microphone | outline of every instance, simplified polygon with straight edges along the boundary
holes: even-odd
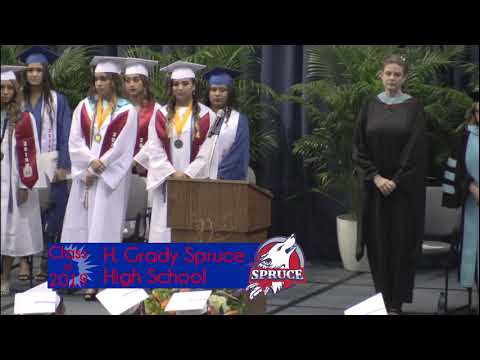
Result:
[[[219,135],[223,122],[225,115],[225,110],[221,109],[217,111],[216,116],[216,120],[208,135],[209,139],[210,138],[214,135]],[[211,178],[211,173],[212,161],[215,151],[216,145],[218,140],[218,136],[214,139],[214,143],[212,148],[210,154],[208,162],[208,178]],[[216,178],[217,174],[216,170],[214,176],[213,174],[213,178]]]
[[[222,126],[225,115],[225,111],[222,109],[221,109],[217,111],[216,116],[216,121],[209,135],[209,137],[213,136],[214,135],[219,135],[221,127]]]
[[[221,109],[217,111],[216,116],[219,118],[223,118],[225,115],[225,111],[222,109]]]

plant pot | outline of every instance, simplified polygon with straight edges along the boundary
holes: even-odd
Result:
[[[357,222],[351,214],[345,214],[337,217],[337,235],[339,250],[344,268],[349,271],[362,272],[370,272],[370,268],[365,248],[365,256],[358,262],[355,257],[357,240]]]

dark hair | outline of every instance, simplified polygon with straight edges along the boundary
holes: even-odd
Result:
[[[405,76],[408,72],[408,65],[405,57],[397,54],[393,54],[386,57],[385,58],[383,62],[383,69],[388,65],[392,64],[396,64],[402,67]]]
[[[53,110],[53,99],[51,94],[51,90],[55,90],[51,76],[47,64],[41,64],[43,72],[42,81],[41,88],[42,86],[42,94],[44,102],[48,107],[47,111],[51,114]],[[31,85],[28,81],[28,76],[25,74],[25,80],[23,88],[23,97],[26,101],[30,101],[31,93]],[[27,67],[26,73],[27,73],[29,69]]]
[[[144,89],[143,97],[144,103],[151,103],[155,101],[155,99],[153,93],[151,89],[151,83],[149,78],[144,75],[140,74],[138,74],[142,82]],[[127,93],[124,94],[127,96]],[[125,80],[125,75],[124,78]]]
[[[18,81],[10,80],[12,84],[14,89],[14,93],[12,98],[10,102],[6,106],[6,111],[8,115],[8,118],[12,120],[13,124],[16,124],[21,117],[22,109],[22,105],[23,99],[21,90],[20,85]]]
[[[467,124],[476,124],[475,111],[479,105],[479,102],[477,101],[472,104],[472,105],[467,111],[466,118]]]
[[[167,132],[168,136],[170,136],[176,111],[175,109],[176,103],[176,99],[173,93],[173,79],[168,79],[167,84],[167,99],[168,97],[167,106]],[[198,98],[197,87],[197,82],[193,79],[189,79],[195,87],[195,89],[192,94],[192,115],[194,120],[195,136],[198,139],[200,135],[199,118],[200,112],[200,107]]]
[[[122,78],[119,74],[113,73],[105,73],[108,79],[113,80],[113,95],[117,97],[123,97],[123,83]],[[96,94],[95,81],[95,74],[92,70],[91,84],[87,96],[92,99],[93,99]],[[116,105],[117,104],[114,104],[114,109]]]
[[[231,85],[227,85],[227,92],[226,111],[225,118],[228,120],[230,116],[232,109],[236,108],[237,104],[236,98],[235,87]],[[207,93],[205,101],[205,105],[209,107],[211,106],[210,97],[210,92],[211,86],[209,85],[207,89]]]

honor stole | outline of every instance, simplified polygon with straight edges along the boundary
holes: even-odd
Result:
[[[16,150],[17,154],[19,173],[22,183],[30,189],[35,185],[39,178],[36,158],[37,152],[35,144],[35,138],[34,131],[29,113],[23,112],[20,119],[15,127]]]
[[[114,144],[116,139],[121,132],[125,125],[128,119],[129,111],[125,111],[113,118],[108,127],[102,144],[101,151],[99,157],[103,156]],[[86,104],[83,104],[80,117],[81,117],[81,128],[84,139],[86,143],[87,147],[91,148],[92,121],[89,116],[86,108]]]
[[[143,146],[148,140],[148,128],[151,117],[152,117],[155,106],[155,102],[148,103],[148,105],[141,109],[138,115],[138,125],[137,136],[134,153],[134,157],[138,153]]]
[[[208,132],[210,125],[210,114],[207,112],[204,116],[199,119],[199,137],[193,136],[192,146],[191,147],[190,162],[193,162],[198,154],[200,147],[204,142]],[[155,123],[155,128],[158,136],[167,155],[169,161],[171,162],[170,139],[168,135],[167,126],[167,119],[160,110],[156,112]]]

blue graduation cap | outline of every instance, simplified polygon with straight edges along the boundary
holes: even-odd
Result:
[[[58,59],[58,55],[51,51],[43,47],[37,46],[33,46],[20,53],[17,57],[20,61],[28,65],[33,63],[46,64],[51,64]]]
[[[204,77],[210,85],[233,85],[233,80],[241,74],[241,72],[234,70],[224,68],[220,67],[216,67],[205,74]]]

